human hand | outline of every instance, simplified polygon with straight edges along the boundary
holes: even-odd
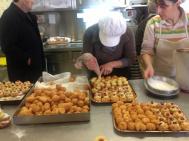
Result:
[[[76,69],[82,69],[83,65],[83,61],[82,58],[83,56],[82,55],[80,56],[76,59],[76,61],[74,65]]]
[[[95,72],[99,78],[100,76],[101,78],[101,74],[100,70],[96,57],[95,58],[92,54],[88,53],[84,53],[86,54],[83,54],[82,61],[83,59],[83,64],[90,70]]]
[[[104,64],[100,66],[100,70],[102,75],[110,75],[108,74],[112,73],[113,69],[113,66],[112,62],[110,62],[105,64]]]
[[[28,58],[27,63],[30,67],[31,64],[31,58]]]
[[[154,70],[152,66],[149,66],[145,69],[144,74],[144,79],[147,79],[153,76],[154,74]]]

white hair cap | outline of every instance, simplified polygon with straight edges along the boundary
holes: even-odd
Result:
[[[99,37],[101,42],[104,46],[111,47],[115,46],[119,44],[121,35],[122,35],[126,32],[127,26],[126,21],[120,12],[108,12],[104,17],[100,18],[98,23],[100,31],[99,32]]]

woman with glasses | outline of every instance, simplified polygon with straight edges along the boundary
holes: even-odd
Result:
[[[182,0],[155,0],[157,13],[158,15],[150,19],[147,24],[144,35],[142,46],[141,55],[145,65],[144,76],[145,80],[146,79],[154,75],[158,75],[170,77],[174,78],[176,74],[176,70],[174,64],[173,55],[176,49],[181,48],[189,47],[189,29],[188,31],[189,24],[188,19],[189,21],[189,13],[185,13],[185,11],[180,7],[181,1]]]

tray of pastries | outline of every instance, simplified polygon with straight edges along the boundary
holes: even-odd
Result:
[[[30,90],[33,85],[28,81],[24,82],[19,81],[13,82],[8,81],[6,82],[0,82],[0,104],[16,104],[20,102],[28,91]]]
[[[72,40],[68,37],[64,37],[56,36],[55,37],[51,37],[47,40],[47,44],[50,45],[66,45]]]
[[[30,94],[29,92],[27,95],[20,105],[13,117],[13,120],[15,124],[30,124],[49,123],[61,122],[80,121],[89,121],[90,117],[90,109],[89,96],[89,92],[87,91],[76,89],[71,91],[61,85],[56,85],[56,88],[33,88],[33,89]]]
[[[110,76],[108,76],[104,77],[104,76],[100,78],[94,77],[90,80],[91,86],[92,87],[91,90],[92,96],[91,100],[96,103],[111,103],[119,101],[130,102],[134,101],[136,98],[136,94],[129,83],[126,77]]]
[[[173,103],[168,102],[162,103],[156,103],[152,102],[148,103],[135,103],[137,102],[129,103],[125,103],[121,101],[118,102],[113,104],[112,107],[112,112],[114,128],[118,131],[121,132],[188,132],[189,130],[189,121],[179,107],[179,106]]]

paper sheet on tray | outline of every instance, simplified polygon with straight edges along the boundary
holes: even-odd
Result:
[[[71,75],[71,73],[69,72],[62,73],[57,75],[54,75],[54,76],[46,72],[43,72],[43,80],[46,80],[42,82],[37,81],[35,85],[36,88],[56,88],[56,87],[57,84],[61,85],[66,88],[66,89],[70,91],[79,90],[88,90],[89,88],[89,84],[87,76],[75,76],[74,80],[72,81],[70,81]]]
[[[70,72],[66,72],[55,75],[52,75],[47,72],[43,72],[42,76],[43,82],[48,82],[55,81],[60,79],[65,80],[62,82],[68,82],[69,78],[71,77],[71,73]]]

